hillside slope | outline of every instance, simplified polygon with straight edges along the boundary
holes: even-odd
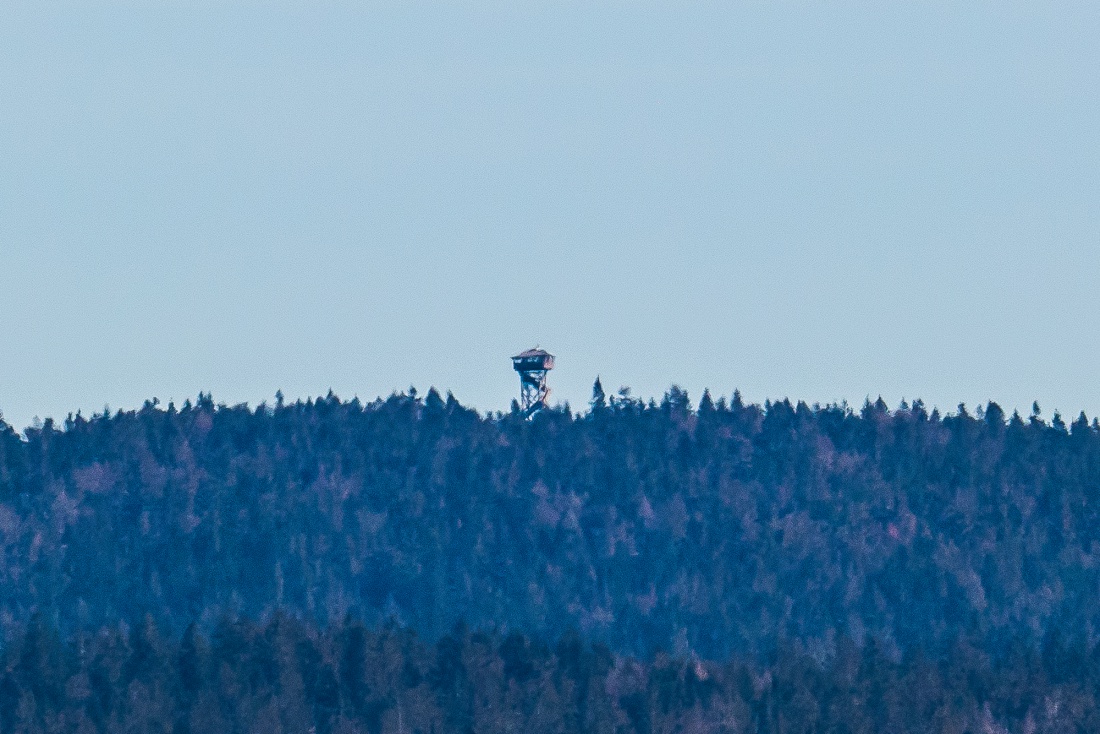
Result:
[[[1015,639],[1038,645],[1055,629],[1092,646],[1100,629],[1100,430],[1094,422],[1008,418],[995,405],[942,417],[918,404],[890,411],[880,402],[857,411],[779,402],[758,406],[703,397],[697,409],[674,387],[659,405],[619,396],[580,416],[552,409],[527,422],[514,415],[483,416],[439,395],[397,395],[365,405],[328,399],[259,408],[217,406],[207,395],[180,408],[156,406],[29,429],[23,438],[3,424],[0,437],[0,625],[19,626],[37,612],[66,631],[150,617],[178,635],[192,620],[208,626],[224,613],[262,619],[279,610],[321,624],[351,616],[373,626],[390,619],[435,639],[458,622],[554,640],[571,628],[619,653],[648,655],[659,649],[719,660],[733,654],[766,655],[782,640],[827,657],[841,638],[873,639],[895,658],[915,646],[934,652],[962,637],[993,650]]]

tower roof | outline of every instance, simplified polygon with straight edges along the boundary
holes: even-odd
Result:
[[[511,358],[514,359],[527,359],[537,357],[552,357],[554,356],[542,349],[538,348],[532,348],[534,349],[529,349]]]

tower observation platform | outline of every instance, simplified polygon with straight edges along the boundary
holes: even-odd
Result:
[[[521,387],[520,400],[520,409],[526,417],[530,417],[548,405],[549,388],[547,384],[547,373],[554,367],[554,356],[546,351],[536,347],[525,351],[512,357],[514,369],[519,373]]]

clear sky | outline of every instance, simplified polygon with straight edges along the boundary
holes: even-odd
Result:
[[[37,417],[137,407],[147,398],[183,400],[205,390],[227,403],[335,393],[370,399],[398,388],[435,386],[482,410],[505,409],[519,390],[508,356],[537,343],[558,355],[553,395],[582,408],[598,373],[607,388],[659,396],[673,382],[690,391],[816,401],[917,398],[946,409],[995,399],[1008,409],[1100,413],[1100,9],[1096,2],[647,3],[586,2],[76,2],[7,0],[0,5],[0,411],[20,429]]]

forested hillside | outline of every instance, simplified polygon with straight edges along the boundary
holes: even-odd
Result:
[[[143,734],[527,734],[878,734],[1059,734],[1100,731],[1096,691],[1100,683],[1100,657],[1050,641],[1040,651],[1012,645],[998,658],[987,657],[963,642],[935,661],[916,652],[895,662],[871,639],[861,647],[841,637],[834,654],[822,661],[786,643],[765,660],[732,659],[721,663],[664,655],[640,662],[568,634],[551,646],[521,636],[472,632],[461,625],[431,645],[410,631],[388,625],[373,630],[351,620],[322,628],[277,614],[265,623],[221,620],[208,635],[190,626],[179,639],[165,639],[152,623],[74,633],[65,643],[36,620],[0,656],[0,730],[7,734],[41,734],[48,732]]]
[[[351,617],[374,629],[388,620],[433,641],[457,624],[554,641],[571,629],[617,653],[648,657],[658,650],[705,659],[768,656],[784,640],[826,660],[842,637],[874,641],[893,660],[918,647],[933,658],[964,637],[979,649],[996,652],[1013,640],[1036,649],[1053,630],[1091,649],[1100,634],[1100,429],[1082,416],[1073,422],[1005,416],[995,404],[942,416],[918,403],[889,410],[881,401],[857,411],[782,401],[759,406],[702,397],[695,409],[682,391],[673,388],[659,404],[598,392],[584,414],[548,409],[529,422],[514,414],[483,416],[437,394],[400,394],[368,404],[328,398],[271,407],[217,406],[208,395],[178,408],[148,403],[140,410],[50,422],[19,435],[5,424],[0,442],[0,626],[15,631],[35,614],[63,634],[149,618],[173,639],[194,621],[206,631],[222,616],[266,620],[276,611],[322,626]]]

